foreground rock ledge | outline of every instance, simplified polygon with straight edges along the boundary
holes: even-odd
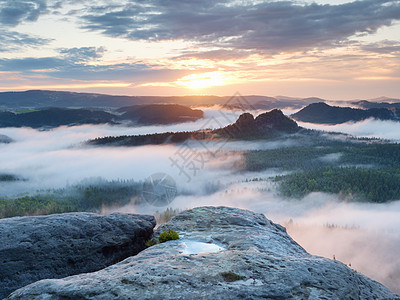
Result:
[[[156,236],[165,228],[170,228],[179,232],[181,239],[164,243],[148,248],[135,256],[97,272],[79,275],[57,280],[43,280],[14,292],[8,299],[342,299],[400,299],[393,293],[382,285],[350,269],[340,262],[310,255],[288,236],[284,228],[271,222],[262,215],[245,210],[223,207],[202,207],[183,212],[158,229]],[[224,250],[217,252],[206,252],[195,254],[183,254],[186,244],[194,241],[220,246]]]
[[[16,289],[45,278],[60,278],[81,273],[97,271],[138,253],[145,248],[145,242],[152,236],[155,223],[154,217],[123,214],[101,215],[90,213],[67,213],[46,216],[32,217],[20,217],[0,219],[0,300]]]

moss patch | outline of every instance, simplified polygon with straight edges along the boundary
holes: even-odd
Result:
[[[232,282],[237,281],[243,279],[243,277],[235,273],[231,272],[222,272],[221,275],[226,282]]]
[[[174,240],[179,239],[179,236],[177,232],[173,230],[169,229],[168,230],[164,230],[160,235],[159,238],[159,242],[162,243],[170,240]]]

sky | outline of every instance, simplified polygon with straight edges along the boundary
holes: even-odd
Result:
[[[97,0],[0,0],[0,92],[34,89],[63,90],[128,95],[214,95],[229,96],[238,92],[244,95],[253,95],[307,97],[315,96],[333,100],[370,99],[382,96],[400,98],[400,0],[363,0],[359,1],[329,0],[307,1],[217,0]]]

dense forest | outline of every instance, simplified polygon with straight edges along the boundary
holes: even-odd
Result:
[[[290,197],[299,198],[303,197],[312,192],[325,192],[338,194],[340,198],[344,200],[367,201],[379,203],[400,199],[400,169],[392,169],[388,168],[380,169],[370,169],[350,167],[335,167],[331,168],[322,168],[289,174],[282,176],[278,176],[274,179],[280,183],[279,189],[282,195]]]
[[[137,204],[141,202],[142,183],[131,180],[122,180],[112,181],[99,180],[94,183],[83,183],[60,189],[55,189],[37,192],[35,195],[26,195],[14,198],[0,197],[0,218],[31,215],[43,215],[47,214],[80,211],[86,211],[99,212],[103,206],[121,206],[132,202]]]
[[[250,171],[259,171],[270,168],[276,168],[283,171],[289,171],[289,174],[277,176],[273,179],[278,183],[278,188],[281,194],[288,197],[301,198],[311,192],[323,192],[339,194],[342,199],[362,201],[383,202],[400,199],[400,145],[395,143],[388,143],[377,140],[334,140],[316,136],[310,138],[298,146],[268,150],[259,150],[245,152],[246,169]]]
[[[23,180],[23,179],[13,174],[1,173],[0,174],[0,182],[4,182],[17,181]]]

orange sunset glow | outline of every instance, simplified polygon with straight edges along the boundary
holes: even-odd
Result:
[[[399,10],[399,1],[305,1],[223,1],[186,4],[175,14],[170,9],[176,1],[166,2],[149,1],[146,5],[127,1],[119,1],[117,5],[108,5],[108,1],[100,1],[94,6],[89,1],[39,4],[34,1],[26,1],[24,9],[12,1],[1,2],[0,7],[4,12],[1,31],[0,90],[48,89],[99,92],[132,95],[179,95],[196,94],[231,95],[238,91],[245,94],[303,96],[317,96],[332,99],[368,98],[382,96],[397,97],[400,91],[399,55],[400,51],[400,14],[391,13]],[[15,17],[5,15],[8,9],[15,9]]]

